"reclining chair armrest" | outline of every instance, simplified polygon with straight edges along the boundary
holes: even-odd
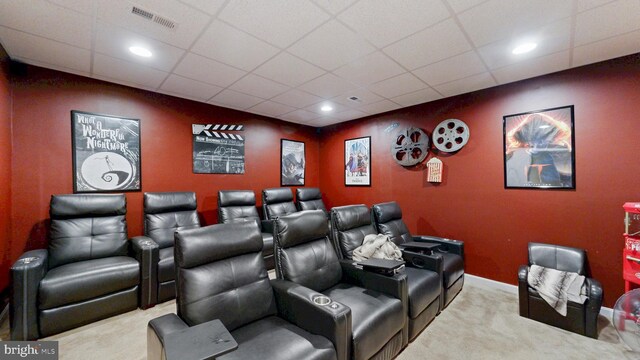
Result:
[[[403,260],[405,261],[407,266],[423,269],[429,270],[438,273],[442,278],[443,268],[443,259],[441,255],[435,254],[425,254],[413,251],[407,250],[402,251],[403,256]]]
[[[46,249],[39,249],[26,252],[14,263],[10,270],[11,276],[12,286],[10,306],[10,339],[22,341],[35,340],[39,338],[38,313],[38,307],[37,302],[39,286],[41,281],[44,277],[48,270],[48,253]]]
[[[424,242],[438,243],[440,246],[437,251],[447,252],[459,255],[464,257],[464,242],[462,241],[433,236],[420,235],[418,236],[414,236],[413,241]]]
[[[598,280],[590,278],[585,279],[587,295],[586,310],[585,335],[594,338],[598,338],[597,325],[597,319],[602,306],[603,292],[602,286]]]
[[[518,272],[518,285],[519,307],[519,312],[521,316],[529,318],[529,303],[528,280],[527,282],[529,268],[528,265],[520,265]]]
[[[271,280],[276,300],[279,315],[288,321],[314,334],[323,336],[332,342],[336,350],[338,360],[347,360],[350,356],[352,326],[351,309],[340,303],[334,302],[324,305],[318,305],[312,300],[317,296],[324,296],[323,294],[289,281],[283,280]]]
[[[263,234],[264,233],[268,233],[274,235],[274,239],[275,238],[274,229],[274,220],[261,220],[261,225]]]
[[[162,360],[166,359],[164,346],[165,340],[171,333],[188,328],[189,326],[180,318],[176,314],[170,313],[149,321],[147,329],[147,360]]]
[[[157,304],[158,290],[158,273],[157,265],[159,261],[159,245],[149,237],[145,236],[138,236],[131,239],[133,255],[140,264],[140,291],[139,304],[140,308],[145,309],[152,307]]]

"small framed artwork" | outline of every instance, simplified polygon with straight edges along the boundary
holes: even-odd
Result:
[[[281,139],[281,186],[304,186],[305,182],[305,142],[283,139]]]
[[[548,189],[575,189],[575,183],[574,106],[567,106],[503,116],[504,184],[505,188]]]
[[[344,156],[345,170],[345,186],[371,186],[371,137],[367,137],[355,138],[345,140]]]
[[[75,193],[141,191],[140,123],[139,119],[128,118],[77,111],[71,111],[72,144],[73,185]]]

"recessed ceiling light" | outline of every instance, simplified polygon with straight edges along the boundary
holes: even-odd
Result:
[[[129,51],[134,54],[141,57],[147,57],[147,58],[152,56],[152,52],[149,50],[145,48],[136,46],[131,46],[130,48],[129,46]]]
[[[324,105],[321,107],[321,111],[325,112],[329,112],[333,110],[333,107],[329,105]]]
[[[532,42],[528,42],[520,45],[519,45],[512,50],[512,53],[516,55],[523,54],[529,52],[533,50],[537,47],[537,43]]]

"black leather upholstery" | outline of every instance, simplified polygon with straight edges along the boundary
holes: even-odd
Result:
[[[274,220],[276,217],[293,213],[298,211],[293,200],[293,194],[289,188],[272,188],[262,190],[262,200],[264,216],[265,220]]]
[[[371,220],[371,215],[369,209],[364,205],[349,205],[347,206],[334,207],[331,212],[332,235],[336,249],[339,249],[338,254],[341,259],[352,259],[353,251],[362,244],[365,236],[370,235],[377,234],[375,227]]]
[[[586,261],[586,252],[582,249],[539,243],[528,243],[529,264],[520,267],[518,274],[518,287],[520,315],[541,322],[593,338],[598,338],[597,320],[601,307],[603,294],[601,285],[596,279],[586,278],[586,293],[587,299],[584,304],[576,303],[569,301],[567,305],[567,316],[562,316],[554,309],[532,288],[528,284],[527,280],[529,268],[533,264],[562,271],[573,272],[585,275]]]
[[[275,222],[276,271],[278,278],[291,281],[322,293],[332,299],[348,306],[352,312],[351,359],[392,359],[407,342],[407,324],[406,320],[407,302],[406,275],[399,275],[388,277],[356,269],[350,262],[341,263],[336,254],[328,237],[328,226],[324,212],[317,210],[310,210],[278,217]]]
[[[218,192],[218,215],[219,223],[226,223],[252,221],[256,223],[261,230],[261,234],[263,241],[263,255],[267,269],[274,269],[273,244],[273,236],[271,228],[262,227],[262,222],[257,211],[255,193],[250,190],[224,190]]]
[[[393,242],[399,245],[412,241],[433,243],[440,245],[433,253],[442,256],[443,276],[443,308],[449,304],[461,290],[464,282],[464,243],[461,241],[442,238],[431,236],[412,236],[402,218],[402,212],[400,206],[395,202],[387,202],[374,205],[372,208],[373,218],[377,228],[378,232],[389,236]]]
[[[281,281],[277,285],[277,291],[271,286],[261,253],[263,244],[259,229],[255,222],[233,222],[177,232],[175,249],[177,270],[177,315],[171,314],[150,321],[148,331],[148,356],[150,360],[163,358],[164,341],[172,332],[218,318],[224,324],[239,345],[237,349],[216,359],[292,359],[344,359],[349,350],[343,343],[338,357],[335,344],[350,334],[347,328],[351,321],[351,311],[340,303],[338,309],[331,309],[313,304],[311,299],[304,298],[293,283]],[[334,343],[318,332],[330,333],[336,339]],[[323,329],[313,328],[316,323],[327,324]]]
[[[124,195],[58,195],[51,198],[51,237],[48,249],[30,251],[22,255],[11,268],[12,285],[11,302],[11,340],[33,340],[61,332],[120,313],[137,308],[140,277],[140,265],[135,259],[126,256],[128,252],[127,229],[124,217],[126,213],[126,200]]]
[[[322,199],[322,196],[319,188],[296,188],[296,203],[297,209],[301,211],[306,210],[321,210],[328,214],[326,207]]]

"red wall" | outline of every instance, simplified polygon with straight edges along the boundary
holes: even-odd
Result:
[[[363,203],[370,205],[380,202],[395,200],[402,206],[404,219],[411,231],[417,234],[430,234],[465,240],[466,273],[517,285],[517,267],[527,261],[527,242],[535,241],[580,247],[587,250],[591,273],[604,285],[606,306],[612,307],[615,301],[623,292],[621,251],[624,245],[622,203],[629,201],[639,201],[640,147],[640,54],[425,104],[322,129],[320,148],[321,177],[320,185],[329,206]],[[576,190],[504,190],[503,163],[502,116],[565,105],[575,105]],[[399,130],[408,126],[417,126],[430,133],[442,119],[459,118],[469,124],[471,136],[469,143],[455,155],[439,154],[444,163],[444,182],[438,185],[428,184],[423,167],[406,169],[396,164],[390,154],[390,146]],[[344,139],[370,135],[372,139],[372,187],[344,187]],[[383,130],[396,121],[400,126],[388,133]]]
[[[207,224],[217,223],[217,191],[223,189],[253,189],[260,205],[260,191],[264,188],[280,186],[280,138],[286,138],[306,142],[306,186],[319,186],[319,143],[315,128],[283,122],[260,116],[176,98],[40,68],[28,66],[26,76],[14,76],[13,156],[12,231],[13,243],[10,257],[15,260],[24,250],[46,246],[46,222],[51,194],[72,193],[71,129],[70,110],[79,110],[141,119],[142,191],[127,193],[129,236],[142,234],[142,204],[144,192],[169,191],[196,191],[199,211]],[[246,128],[242,134],[246,140],[246,173],[242,175],[192,174],[192,144],[191,127],[193,123],[243,124]]]
[[[11,234],[10,232],[11,224],[11,157],[12,153],[11,142],[11,89],[8,66],[9,64],[8,56],[0,44],[0,172],[2,175],[0,177],[0,291],[6,288],[9,282],[8,275],[10,264],[10,258],[9,254]]]

